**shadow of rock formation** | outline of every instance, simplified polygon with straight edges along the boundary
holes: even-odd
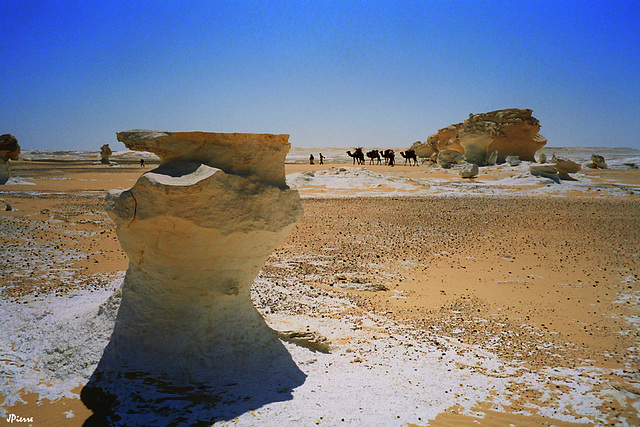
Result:
[[[227,134],[193,132],[130,131],[117,134],[129,149],[153,152],[161,157],[161,167],[143,174],[130,190],[108,192],[105,208],[116,224],[119,241],[131,261],[122,287],[122,300],[112,336],[92,377],[81,393],[82,400],[94,413],[86,425],[195,425],[230,419],[271,402],[291,399],[291,391],[304,382],[305,376],[296,365],[287,350],[254,307],[250,297],[250,286],[268,256],[286,236],[303,213],[298,193],[285,185],[284,159],[290,147],[287,135]]]

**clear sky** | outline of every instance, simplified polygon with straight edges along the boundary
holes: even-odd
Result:
[[[506,108],[530,108],[543,125],[540,133],[549,140],[548,146],[622,146],[640,148],[640,1],[425,1],[330,0],[268,1],[177,1],[95,0],[90,1],[0,0],[0,132],[16,135],[23,150],[96,150],[106,142],[116,151],[125,147],[114,138],[117,131],[139,128],[176,131],[287,133],[294,147],[403,147],[434,134],[438,129],[464,120],[470,114]]]

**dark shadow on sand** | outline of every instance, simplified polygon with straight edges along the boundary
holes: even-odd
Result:
[[[263,367],[269,371],[255,372],[242,372],[242,367],[234,367],[237,376],[234,381],[225,383],[214,380],[201,384],[192,383],[188,381],[154,377],[144,373],[134,372],[122,373],[102,370],[101,363],[81,392],[82,402],[95,413],[85,421],[84,426],[112,426],[116,425],[133,426],[166,425],[211,425],[216,422],[231,420],[247,412],[274,402],[291,400],[293,389],[303,384],[307,376],[295,364],[287,352],[286,356],[281,354],[272,366]]]

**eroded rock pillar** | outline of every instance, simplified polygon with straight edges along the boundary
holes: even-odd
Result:
[[[148,375],[212,385],[268,382],[275,374],[299,376],[290,385],[298,385],[303,377],[285,348],[254,307],[250,297],[250,286],[269,255],[288,234],[303,212],[298,193],[285,185],[284,160],[290,146],[287,135],[206,133],[198,132],[127,131],[116,135],[131,150],[154,152],[161,158],[161,166],[142,175],[131,190],[108,192],[106,210],[116,223],[118,237],[130,260],[122,291],[122,301],[111,340],[105,350],[92,385],[109,388],[105,373]]]

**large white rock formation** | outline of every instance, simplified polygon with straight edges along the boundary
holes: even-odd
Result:
[[[280,378],[290,387],[300,384],[304,377],[295,365],[285,348],[254,307],[250,297],[250,286],[268,256],[287,235],[303,212],[297,191],[288,188],[285,182],[284,159],[290,147],[287,135],[206,133],[200,132],[165,132],[136,130],[116,134],[130,150],[153,152],[161,158],[161,166],[140,176],[133,188],[123,191],[109,191],[106,203],[107,211],[116,224],[118,237],[130,261],[123,287],[122,301],[113,334],[90,386],[113,390],[107,378],[109,373],[147,375],[169,379],[178,379],[213,386],[251,382],[258,383],[272,381],[274,375],[293,375],[295,379]]]
[[[435,134],[430,136],[425,143],[412,146],[418,154],[423,153],[427,155],[432,151],[452,150],[464,155],[466,161],[481,166],[492,163],[487,159],[492,153],[497,152],[497,161],[502,164],[507,156],[517,156],[524,161],[535,161],[534,154],[546,144],[547,140],[538,133],[541,127],[539,122],[532,114],[532,110],[512,108],[477,114],[470,114],[464,122],[451,125],[441,129]]]

